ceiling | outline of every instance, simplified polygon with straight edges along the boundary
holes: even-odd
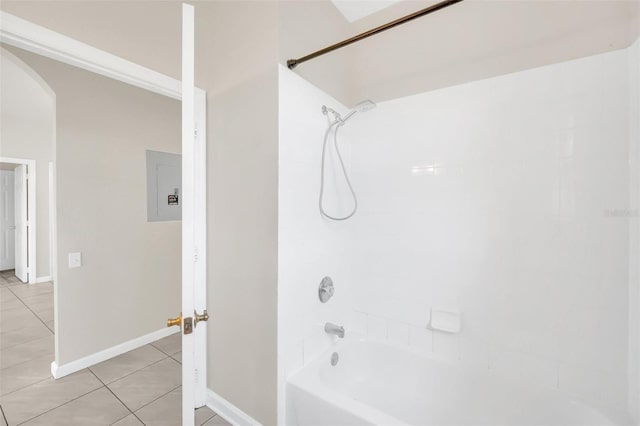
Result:
[[[640,34],[640,0],[517,0],[467,0],[381,33],[299,66],[296,70],[302,74],[315,75],[329,74],[347,67],[349,94],[332,93],[331,88],[321,84],[321,78],[311,81],[339,98],[353,103],[360,99],[371,99],[380,101],[565,61],[628,47]],[[363,16],[357,20],[347,23],[343,18],[347,36],[352,36],[436,3],[436,1],[422,1],[402,0],[389,5],[381,1],[333,0],[333,4],[346,16],[343,3],[352,3],[351,17]],[[336,34],[331,38],[333,43],[347,37]]]

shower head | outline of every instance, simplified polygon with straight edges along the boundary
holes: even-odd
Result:
[[[361,102],[360,102],[354,106],[354,107],[341,121],[341,125],[343,125],[348,119],[352,117],[355,113],[360,112],[360,113],[368,111],[374,108],[375,108],[376,104],[373,101],[369,100],[365,100]]]
[[[365,112],[370,110],[376,107],[376,105],[373,101],[369,100],[363,100],[365,101],[360,102],[354,106],[354,110],[358,112]]]

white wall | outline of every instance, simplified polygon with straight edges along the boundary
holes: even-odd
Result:
[[[300,57],[352,36],[358,33],[347,21],[331,1],[327,0],[315,1],[281,1],[278,6],[279,18],[278,26],[279,32],[279,61],[284,67],[289,59]],[[295,73],[321,88],[343,103],[351,103],[353,99],[354,83],[352,68],[354,50],[353,45],[348,48],[340,49],[329,54],[319,57],[296,68]]]
[[[345,322],[349,333],[359,329],[375,339],[387,340],[433,356],[574,395],[613,411],[626,412],[627,404],[629,221],[629,154],[627,100],[627,49],[384,102],[343,127],[343,143],[351,147],[351,172],[360,203],[360,213],[344,224],[323,222],[317,215],[318,171],[324,122],[318,111],[323,103],[335,101],[300,79],[281,71],[279,338],[281,380],[329,344],[320,326],[324,321]],[[462,311],[463,329],[458,336],[428,331],[430,308]],[[317,303],[317,285],[324,274],[337,276],[337,298],[326,306]],[[353,316],[342,309],[353,306]]]
[[[49,189],[48,162],[54,160],[55,122],[55,95],[41,78],[19,59],[6,50],[0,47],[0,90],[2,94],[0,101],[0,155],[4,157],[35,160],[36,164],[35,174],[36,178],[36,278],[51,277],[49,235]]]
[[[387,102],[361,119],[362,135],[353,141],[354,181],[361,198],[362,213],[353,222],[356,242],[354,276],[358,295],[353,308],[367,316],[368,334],[411,345],[432,342],[424,348],[435,355],[521,379],[620,408],[626,403],[628,232],[629,228],[627,113],[627,50],[622,50]],[[430,308],[459,310],[463,317],[463,331],[459,336],[426,331]]]
[[[56,285],[56,363],[62,365],[163,328],[167,318],[180,313],[181,239],[181,222],[147,222],[146,177],[146,150],[180,153],[180,102],[11,47],[13,52],[35,70],[56,93],[57,112],[55,156],[56,166],[58,281]],[[83,265],[73,269],[68,268],[68,254],[72,252],[81,252]]]
[[[318,208],[318,195],[320,179],[320,158],[322,147],[322,138],[328,124],[327,118],[320,113],[322,104],[345,113],[347,108],[291,71],[281,66],[279,73],[279,133],[280,139],[279,150],[278,285],[278,365],[279,421],[284,422],[284,390],[286,378],[325,350],[335,338],[327,335],[323,330],[325,322],[331,322],[345,326],[349,330],[351,315],[351,283],[348,279],[350,252],[346,242],[353,238],[349,223],[329,222],[321,218]],[[325,209],[329,214],[342,215],[352,207],[350,195],[342,185],[341,174],[331,139],[327,153]],[[326,305],[319,302],[318,287],[324,276],[332,277],[336,291],[335,295]],[[349,164],[350,139],[340,136],[340,146],[345,162]]]
[[[630,201],[629,210],[631,218],[629,248],[630,260],[637,259],[629,262],[629,388],[629,410],[638,425],[640,422],[640,264],[637,260],[640,256],[640,213],[640,77],[640,41],[636,41],[629,51],[629,129]]]

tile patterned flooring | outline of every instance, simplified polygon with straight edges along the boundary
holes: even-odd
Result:
[[[54,358],[53,325],[53,285],[49,283],[31,285],[23,284],[13,275],[13,271],[2,271],[0,278],[0,426],[28,425],[69,426],[109,425],[120,426],[179,426],[181,422],[181,347],[180,334],[176,334],[55,381],[50,374],[50,365]],[[196,425],[226,425],[230,424],[206,407],[196,410]]]

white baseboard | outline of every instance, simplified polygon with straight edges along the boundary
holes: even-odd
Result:
[[[57,379],[68,375],[112,358],[127,352],[158,340],[173,334],[180,332],[180,328],[173,327],[169,328],[164,328],[117,345],[79,359],[59,366],[54,360],[51,365],[51,372],[53,377]]]
[[[235,426],[259,426],[260,423],[228,401],[210,389],[207,389],[207,401],[206,405],[224,419]]]
[[[52,281],[52,277],[50,276],[45,276],[43,277],[37,277],[35,281],[35,283],[39,283],[48,282]]]

